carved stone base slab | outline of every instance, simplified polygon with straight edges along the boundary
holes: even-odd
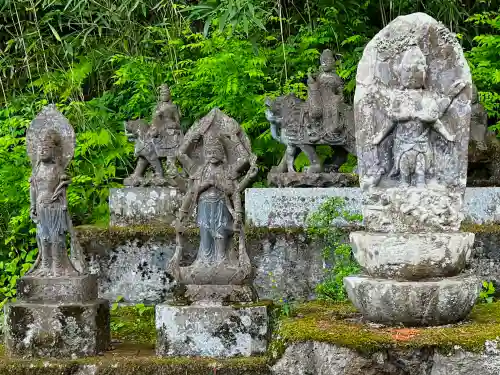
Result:
[[[368,230],[376,232],[445,232],[449,231],[457,232],[464,217],[462,209],[464,199],[461,193],[439,188],[396,187],[384,189],[375,188],[363,193],[363,216],[365,225]]]
[[[25,358],[77,358],[97,355],[107,350],[110,343],[110,319],[109,302],[105,300],[97,300],[85,303],[42,304],[18,302],[6,305],[4,309],[5,317],[5,346],[7,354],[11,356]]]
[[[358,176],[354,174],[342,173],[305,173],[296,172],[280,173],[270,172],[268,175],[268,184],[272,186],[283,187],[353,187],[358,185]]]
[[[94,275],[84,275],[72,277],[41,277],[25,276],[19,279],[17,285],[17,297],[19,301],[28,302],[50,303],[65,302],[76,302],[76,303],[96,300],[98,295],[97,277]]]
[[[267,308],[263,306],[236,307],[226,306],[176,306],[165,304],[156,305],[156,318],[157,340],[156,352],[158,356],[178,356],[225,357],[262,355],[267,351],[268,329],[268,319]]]
[[[421,326],[431,326],[444,325],[459,322],[467,317],[475,303],[479,294],[481,286],[478,278],[473,276],[462,276],[426,281],[419,281],[415,282],[409,281],[401,282],[393,280],[378,279],[361,276],[344,277],[344,283],[350,300],[367,320],[377,323],[390,325]]]
[[[175,216],[180,207],[182,199],[182,194],[178,189],[165,187],[131,187],[127,188],[110,189],[109,203],[110,215],[110,226],[158,225],[172,225],[175,219]]]
[[[255,301],[257,297],[251,286],[247,285],[188,285],[179,287],[177,291],[181,294],[175,293],[178,301],[185,301],[190,303],[195,302],[206,301],[222,303],[250,302]]]
[[[350,237],[355,257],[366,273],[373,277],[392,278],[403,280],[418,280],[428,278],[457,276],[465,267],[466,263],[470,257],[475,235],[471,233],[458,232],[454,233],[386,233],[352,232]]]

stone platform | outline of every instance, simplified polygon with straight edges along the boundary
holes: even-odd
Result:
[[[96,300],[96,301],[77,303],[35,303],[19,302],[7,304],[5,308],[5,346],[6,352],[9,356],[25,358],[74,358],[94,356],[107,350],[110,344],[110,319],[109,302],[105,300]]]
[[[331,197],[340,197],[345,198],[345,209],[354,214],[362,214],[362,197],[360,188],[253,188],[245,190],[245,207],[246,223],[256,227],[285,228],[304,227],[306,219],[309,213],[315,211],[326,200]],[[474,187],[465,189],[464,206],[465,222],[477,224],[500,222],[500,187]]]
[[[80,275],[82,276],[64,277],[40,277],[24,276],[18,280],[17,289],[17,300],[25,302],[53,303],[84,302],[95,300],[98,298],[97,276],[93,275]]]
[[[157,341],[156,354],[161,357],[178,356],[214,357],[220,358],[240,356],[247,357],[265,354],[267,349],[268,333],[268,318],[266,306],[247,306],[241,305],[237,307],[213,304],[205,305],[178,306],[166,304],[156,305],[156,317]]]
[[[267,177],[269,185],[281,188],[285,187],[300,188],[305,188],[318,187],[322,188],[331,187],[350,187],[357,186],[359,183],[357,175],[348,173],[337,173],[333,172],[329,173],[304,173],[294,172],[282,173],[270,172]]]
[[[165,187],[129,187],[127,188],[116,188],[110,189],[109,198],[110,220],[110,226],[147,225],[171,225],[175,219],[175,215],[180,207],[183,195],[178,189]]]

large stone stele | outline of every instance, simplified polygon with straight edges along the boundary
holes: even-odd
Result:
[[[354,102],[358,166],[363,197],[363,215],[366,232],[351,233],[354,254],[365,275],[346,277],[344,282],[349,298],[366,319],[378,323],[411,326],[450,324],[463,320],[469,314],[480,292],[478,278],[460,275],[469,259],[474,238],[473,233],[460,233],[467,172],[467,154],[471,111],[472,81],[469,67],[457,39],[445,26],[422,12],[396,18],[376,35],[366,46],[357,71],[357,84]]]

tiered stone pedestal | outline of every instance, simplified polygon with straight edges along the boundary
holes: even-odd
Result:
[[[157,339],[156,354],[161,357],[176,356],[216,357],[220,358],[240,356],[246,357],[260,355],[266,353],[269,331],[269,326],[267,310],[267,306],[256,306],[251,304],[252,293],[250,287],[223,285],[188,285],[185,296],[191,299],[198,299],[190,304],[180,305],[174,302],[161,304],[156,306],[156,319]]]
[[[401,324],[408,326],[432,326],[454,323],[465,319],[472,309],[478,297],[480,286],[478,277],[461,275],[470,257],[474,241],[474,234],[460,232],[462,197],[459,193],[442,190],[434,190],[423,188],[392,188],[384,190],[373,190],[365,194],[363,215],[365,225],[371,232],[352,232],[350,237],[354,255],[366,275],[346,277],[344,282],[349,298],[365,318],[373,322],[392,325]]]
[[[107,350],[110,343],[110,314],[108,301],[97,299],[97,283],[95,276],[86,275],[75,277],[23,277],[18,282],[18,301],[5,305],[5,346],[8,356],[27,358],[73,358],[94,356]]]

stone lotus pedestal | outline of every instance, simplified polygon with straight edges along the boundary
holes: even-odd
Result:
[[[8,356],[27,358],[77,358],[97,355],[107,350],[110,343],[110,320],[109,301],[97,299],[97,283],[95,276],[85,275],[73,277],[35,277],[27,276],[18,280],[17,301],[6,305],[4,310],[5,316],[5,346]]]

